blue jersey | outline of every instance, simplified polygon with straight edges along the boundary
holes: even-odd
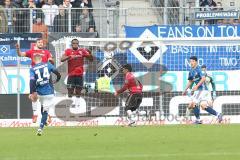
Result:
[[[53,85],[51,82],[51,75],[50,77],[51,72],[55,71],[56,69],[52,64],[48,63],[38,63],[30,69],[30,80],[35,80],[36,82],[36,92],[40,95],[47,95],[54,94],[54,90]]]
[[[192,82],[196,85],[201,81],[202,77],[204,77],[203,73],[202,72],[200,67],[198,66],[195,68],[193,68],[189,71],[188,80],[194,81]],[[198,90],[208,90],[205,84],[205,81],[203,84],[198,87]]]

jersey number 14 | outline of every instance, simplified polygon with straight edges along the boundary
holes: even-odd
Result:
[[[45,78],[45,80],[48,79],[46,80],[50,79],[50,75],[47,67],[44,67],[43,69],[43,73],[41,76],[41,73],[39,69],[37,70],[35,70],[35,74],[36,74],[38,78],[37,77],[37,82],[40,82],[44,80]]]

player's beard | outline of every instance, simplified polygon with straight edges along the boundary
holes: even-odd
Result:
[[[76,50],[78,49],[78,47],[74,47],[71,49]]]
[[[41,46],[35,46],[38,47],[36,48],[40,50],[44,48]]]

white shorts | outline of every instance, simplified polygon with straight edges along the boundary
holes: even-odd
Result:
[[[50,95],[39,95],[39,100],[42,106],[43,106],[43,110],[45,111],[49,111],[49,108],[54,105],[54,101],[53,98],[54,100],[54,95],[52,94]]]
[[[206,102],[210,102],[212,101],[211,92],[207,90],[202,90],[198,91],[195,91],[193,95],[190,97],[192,102],[197,103],[195,104],[199,104],[204,101]]]

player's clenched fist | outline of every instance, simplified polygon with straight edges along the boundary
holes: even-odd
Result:
[[[31,93],[33,94],[29,94],[29,99],[34,102],[36,102],[38,98],[37,93],[35,92]]]

